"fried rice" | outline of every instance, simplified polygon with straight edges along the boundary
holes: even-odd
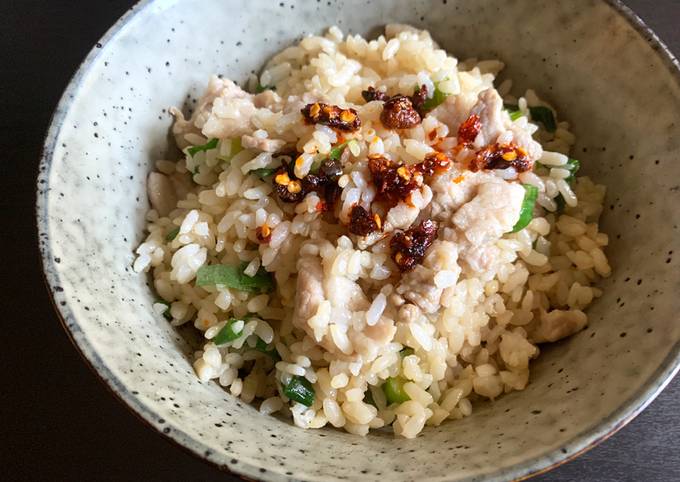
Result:
[[[437,45],[427,32],[404,25],[387,25],[384,35],[369,41],[333,27],[323,36],[309,36],[270,59],[259,77],[253,76],[242,86],[215,75],[188,119],[176,108],[173,135],[184,155],[177,161],[159,160],[147,181],[150,203],[146,240],[138,247],[134,270],[150,273],[159,301],[153,309],[176,326],[192,323],[205,340],[192,363],[201,382],[217,383],[264,414],[279,413],[303,428],[337,427],[358,435],[390,425],[395,435],[413,439],[427,426],[471,416],[474,403],[525,388],[529,380],[529,362],[539,355],[539,345],[573,335],[589,323],[584,309],[602,293],[594,284],[611,271],[603,250],[609,238],[597,228],[606,188],[576,174],[580,163],[568,155],[575,139],[567,123],[531,89],[515,98],[510,80],[493,84],[504,64],[497,60],[456,60]]]

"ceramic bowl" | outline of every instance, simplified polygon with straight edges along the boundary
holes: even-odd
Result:
[[[38,183],[38,225],[46,279],[65,327],[89,364],[124,402],[155,429],[213,464],[246,477],[273,480],[411,480],[510,479],[536,473],[574,456],[615,431],[643,409],[675,374],[680,362],[680,249],[678,233],[680,218],[680,83],[677,62],[640,20],[617,2],[530,0],[430,0],[316,1],[159,0],[141,2],[124,16],[93,49],[69,85],[57,109],[46,142]],[[458,57],[501,58],[518,89],[534,87],[572,123],[585,173],[609,187],[602,224],[611,241],[607,251],[615,273],[601,285],[605,295],[590,307],[590,327],[572,338],[547,348],[534,364],[529,388],[478,406],[472,417],[428,429],[416,440],[397,439],[380,431],[363,438],[330,429],[303,431],[238,401],[214,383],[199,383],[188,360],[189,347],[182,337],[151,309],[155,297],[145,276],[132,272],[133,251],[142,239],[146,207],[145,180],[154,160],[167,155],[170,105],[193,104],[214,71],[241,81],[271,55],[303,35],[336,24],[345,31],[373,36],[386,22],[402,22],[429,29],[442,46]]]

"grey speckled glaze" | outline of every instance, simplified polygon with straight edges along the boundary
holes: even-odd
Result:
[[[38,182],[38,225],[46,278],[67,329],[85,358],[119,397],[152,426],[200,456],[224,468],[249,477],[273,480],[411,480],[506,479],[530,475],[573,456],[617,429],[646,406],[678,369],[680,346],[680,244],[678,235],[680,212],[680,81],[674,60],[632,14],[613,2],[582,0],[570,2],[488,0],[296,2],[203,0],[143,1],[113,27],[91,53],[64,94],[48,134]],[[239,402],[213,383],[199,383],[187,358],[188,345],[151,307],[154,297],[145,277],[132,273],[133,249],[140,243],[147,204],[144,181],[154,159],[168,154],[169,105],[193,104],[213,71],[241,81],[271,55],[303,34],[337,23],[344,31],[372,34],[384,23],[396,21],[428,28],[443,46],[460,57],[498,57],[508,64],[507,74],[521,87],[532,86],[557,106],[580,138],[576,151],[587,173],[609,187],[603,224],[612,241],[608,251],[615,274],[602,285],[606,293],[590,309],[590,327],[565,342],[544,348],[527,389],[478,407],[473,417],[428,430],[414,442],[379,433],[361,439],[335,430],[302,431]],[[261,27],[265,18],[275,18],[274,26]]]

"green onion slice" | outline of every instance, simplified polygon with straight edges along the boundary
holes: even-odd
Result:
[[[364,395],[363,402],[372,405],[377,408],[377,405],[372,394],[372,392],[369,385]]]
[[[569,171],[570,175],[565,179],[570,185],[574,182],[576,175],[580,167],[580,163],[577,159],[569,158],[566,164],[560,167]],[[556,212],[561,213],[565,210],[566,206],[566,202],[562,194],[558,194],[554,199],[557,206]]]
[[[242,334],[244,325],[244,321],[232,318],[228,320],[226,324],[217,334],[212,340],[216,345],[226,344],[225,343],[236,340]]]
[[[521,207],[519,219],[511,231],[512,233],[517,232],[525,228],[532,220],[534,208],[538,194],[538,188],[535,186],[527,184],[523,184],[525,191],[525,195]]]
[[[566,164],[560,167],[569,171],[570,175],[564,180],[571,184],[575,180],[575,176],[580,168],[580,163],[577,159],[569,158]]]
[[[170,312],[171,304],[164,300],[156,300],[157,303],[165,305],[167,308],[163,311],[162,315],[167,319],[165,320],[172,320],[172,316]]]
[[[339,144],[332,148],[329,155],[329,159],[335,161],[340,160],[342,154],[345,148],[349,148],[353,154],[358,155],[357,151],[359,148],[358,142],[354,139],[350,139],[346,141]]]
[[[523,116],[523,113],[521,111],[517,110],[518,111],[509,111],[508,113],[511,120],[514,121],[518,119]]]
[[[290,399],[300,403],[308,407],[314,403],[315,393],[311,383],[306,378],[296,375],[291,378],[289,383],[283,387],[284,394]]]
[[[332,161],[339,161],[345,148],[349,148],[353,155],[357,156],[360,152],[360,147],[356,139],[350,139],[346,141],[338,144],[332,148],[327,158]],[[325,158],[321,155],[317,155],[312,164],[309,172],[313,174],[317,174]]]
[[[536,121],[542,124],[547,131],[551,132],[555,132],[557,127],[553,112],[550,108],[543,106],[536,106],[534,107],[529,107],[530,114],[532,120]]]
[[[266,343],[262,339],[258,337],[255,347],[256,350],[261,352],[271,357],[275,362],[282,360],[276,349]]]
[[[250,174],[252,174],[261,179],[264,179],[273,175],[277,170],[277,168],[260,168],[249,171]]]
[[[329,159],[335,161],[336,161],[340,160],[342,153],[344,150],[347,144],[347,142],[343,142],[332,148],[329,155]]]
[[[214,149],[218,146],[218,138],[212,138],[205,144],[196,146],[192,146],[187,149],[188,154],[192,157],[199,152]]]
[[[266,90],[276,90],[276,88],[277,87],[273,86],[262,85],[258,83],[255,90],[256,93],[261,93],[265,91]]]
[[[243,272],[247,264],[243,263],[241,266],[221,265],[222,264],[202,266],[197,272],[196,283],[197,286],[209,286],[220,285],[248,292],[268,292],[274,289],[274,280],[271,273],[267,272],[264,268],[260,268],[254,276],[248,276]]]
[[[389,377],[385,382],[382,387],[386,397],[388,404],[397,403],[402,403],[411,399],[405,391],[403,387],[406,382],[405,378],[397,376],[399,377]]]
[[[241,139],[240,137],[236,137],[238,138],[233,138],[229,140],[224,140],[223,143],[229,142],[229,153],[225,155],[218,155],[217,158],[222,161],[229,163],[234,156],[243,150]],[[222,151],[222,149],[219,150]]]
[[[430,111],[437,107],[444,102],[449,95],[443,92],[439,88],[439,81],[435,85],[434,91],[431,97],[426,100],[423,104],[422,109],[426,112]],[[416,94],[421,89],[418,85],[415,90]],[[447,77],[441,81],[446,81],[450,79]]]
[[[166,241],[171,241],[175,239],[179,233],[180,229],[180,227],[177,227],[168,232],[165,238]]]
[[[504,104],[504,108],[508,113],[511,120],[514,121],[518,119],[524,115],[519,109],[519,105],[509,104]]]
[[[408,356],[413,355],[414,353],[414,349],[409,347],[406,347],[401,350],[400,351],[399,353],[402,358]]]
[[[514,121],[518,119],[524,115],[519,109],[519,105],[509,104],[504,104],[504,108],[508,113],[511,120]]]

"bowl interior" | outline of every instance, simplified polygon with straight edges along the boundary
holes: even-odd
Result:
[[[69,88],[55,116],[39,178],[39,228],[47,278],[69,332],[94,367],[130,406],[157,428],[204,457],[231,470],[256,478],[321,480],[363,477],[371,478],[449,480],[490,475],[500,478],[524,475],[576,453],[641,407],[672,373],[678,361],[680,299],[675,294],[680,283],[678,235],[680,194],[680,93],[677,75],[663,56],[611,5],[589,0],[570,2],[489,0],[325,2],[190,0],[174,1],[143,2],[97,46]],[[257,410],[231,397],[215,383],[199,383],[189,362],[187,342],[150,308],[155,299],[147,278],[132,272],[133,251],[142,239],[146,207],[145,178],[155,160],[169,155],[169,106],[195,103],[212,72],[241,82],[270,56],[303,35],[336,24],[345,32],[373,35],[388,22],[402,22],[429,29],[441,46],[459,57],[499,58],[508,64],[503,77],[514,79],[516,93],[530,86],[557,107],[579,139],[574,156],[580,158],[585,172],[608,187],[603,229],[611,237],[607,252],[615,274],[601,285],[605,295],[590,308],[590,327],[567,341],[543,348],[527,389],[478,406],[472,417],[428,430],[414,442],[379,433],[360,438],[334,430],[300,430],[279,419],[259,415]]]

